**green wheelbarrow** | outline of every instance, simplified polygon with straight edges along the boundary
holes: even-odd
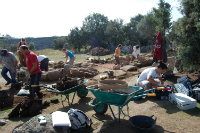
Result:
[[[92,103],[89,103],[89,105],[93,107],[94,111],[99,114],[103,114],[107,111],[108,107],[108,105],[110,109],[114,118],[117,122],[120,122],[120,114],[123,113],[125,117],[126,116],[129,116],[129,109],[128,104],[129,102],[145,96],[156,96],[156,94],[147,93],[156,90],[162,90],[166,88],[162,87],[159,87],[152,89],[144,91],[143,88],[134,86],[128,86],[128,88],[124,90],[124,92],[128,92],[127,94],[113,93],[109,93],[105,91],[98,90],[94,89],[98,87],[98,85],[93,85],[85,88],[91,91],[96,98],[94,99]],[[118,107],[118,121],[117,119],[115,116],[115,115],[112,110],[111,105],[119,106]],[[127,114],[124,113],[122,109],[126,104],[127,106]]]
[[[62,94],[61,95],[62,104],[64,107],[63,102],[67,100],[65,99],[68,99],[68,104],[70,105],[72,104],[76,93],[77,93],[78,97],[83,98],[85,98],[86,97],[88,93],[88,89],[86,89],[86,86],[84,84],[88,82],[88,80],[81,80],[81,83],[78,85],[63,91],[60,91],[54,88],[44,86],[40,85],[31,85],[31,87],[38,87],[47,88],[44,90],[39,91],[42,92],[49,92],[58,94]],[[73,99],[72,97],[72,101],[70,104],[69,99],[69,94],[74,92]],[[64,100],[62,100],[62,95],[65,95],[66,96]]]

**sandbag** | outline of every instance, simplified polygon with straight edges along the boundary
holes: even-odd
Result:
[[[137,71],[138,68],[135,66],[129,65],[127,65],[123,67],[122,66],[121,70],[126,71]]]
[[[75,62],[74,61],[73,66],[80,68],[78,67],[81,67],[82,62]]]
[[[62,75],[61,71],[49,71],[46,75],[48,80],[57,80],[62,77]]]
[[[100,89],[108,89],[111,90],[109,89],[115,90],[124,89],[128,88],[128,83],[126,81],[116,80],[101,80],[103,81],[99,81],[98,86]]]
[[[40,81],[46,81],[47,79],[46,73],[44,72],[42,72],[41,76]]]
[[[135,66],[139,67],[143,65],[140,63],[134,63],[134,67]]]
[[[129,65],[129,62],[127,61],[125,61],[121,64],[125,65]]]
[[[64,71],[69,71],[70,69],[70,65],[69,64],[65,64],[64,67]]]
[[[139,55],[137,59],[139,60],[137,61],[145,61],[147,59],[143,56],[141,56]]]
[[[80,78],[85,77],[85,73],[83,72],[81,72],[77,69],[72,70],[74,69],[72,69],[71,68],[70,73],[73,77],[79,77]]]
[[[148,64],[148,61],[147,60],[143,60],[143,61],[138,62],[141,63],[142,66],[144,66]]]

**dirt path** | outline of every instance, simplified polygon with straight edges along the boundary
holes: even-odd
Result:
[[[175,132],[178,133],[197,133],[200,129],[199,125],[200,121],[199,116],[200,118],[200,105],[198,104],[197,108],[185,111],[181,111],[167,100],[159,100],[154,97],[145,97],[141,99],[129,102],[128,106],[129,108],[129,115],[132,116],[139,115],[143,115],[150,116],[155,115],[157,118],[156,126],[154,127],[152,132],[155,133]],[[83,111],[92,119],[93,123],[92,128],[87,128],[81,132],[91,132],[114,133],[120,133],[124,132],[129,133],[133,133],[134,131],[132,126],[129,122],[129,117],[125,117],[121,113],[121,119],[120,123],[116,122],[113,117],[112,113],[108,107],[107,112],[103,115],[96,114],[92,107],[88,105],[93,101],[94,97],[92,93],[89,92],[86,98],[81,99],[76,95],[73,104],[69,106],[65,101],[64,106],[60,103],[56,104],[51,103],[48,107],[42,110],[42,114],[48,114],[58,110],[66,112],[71,108],[79,109]],[[11,133],[15,127],[21,125],[32,117],[24,117],[20,118],[15,116],[15,118],[9,119],[8,123],[0,128],[0,133]],[[165,80],[165,84],[169,84],[171,85],[176,82],[176,79],[185,75],[189,75],[193,81],[198,77],[196,75],[187,73],[179,73],[175,75],[175,78],[171,79]],[[122,80],[127,81],[129,85],[133,85],[137,79],[138,75],[139,74],[129,73],[129,77]],[[6,117],[11,110],[6,110],[8,111],[0,112],[0,118]],[[116,117],[118,117],[118,106],[111,106]],[[99,83],[97,81],[88,79],[88,83],[86,83],[87,86]],[[100,71],[100,74],[109,69],[97,66],[96,68]],[[6,82],[0,76],[0,83],[3,84]],[[93,78],[99,80],[99,74]],[[126,106],[122,109],[126,114]]]

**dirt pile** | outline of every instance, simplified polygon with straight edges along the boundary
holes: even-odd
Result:
[[[63,68],[65,63],[62,61],[57,62],[59,63],[54,63],[53,66],[54,70],[56,68]]]
[[[36,100],[37,99],[33,100],[26,100],[23,102],[18,104],[12,111],[8,116],[11,118],[11,117],[18,116],[23,117],[34,116],[40,113],[41,113],[41,108],[42,110],[43,106],[49,106],[50,103],[45,100],[39,100],[41,99]]]
[[[69,89],[78,85],[79,83],[80,85],[81,80],[79,80],[65,76],[66,77],[64,77],[60,80],[57,82],[56,87],[57,90],[62,91]]]
[[[101,47],[95,47],[97,48],[93,48],[90,52],[86,53],[89,55],[96,56],[102,56],[111,54],[111,51],[107,49],[105,49]]]

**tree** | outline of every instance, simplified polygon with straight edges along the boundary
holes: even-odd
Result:
[[[174,22],[176,21],[172,22],[172,25],[170,30],[169,30],[167,35],[166,36],[166,41],[168,41],[171,45],[173,43],[174,45],[174,43],[177,38],[176,31],[175,33],[176,26],[176,22]]]
[[[78,27],[76,27],[70,31],[70,33],[67,38],[67,43],[68,41],[69,46],[75,49],[79,49],[78,50],[80,53],[80,49],[85,46],[88,39],[88,35],[86,31],[85,31],[82,27],[80,31]]]
[[[3,36],[4,37],[0,38],[0,49],[6,49],[6,41],[7,39]]]
[[[35,44],[32,42],[30,42],[28,46],[30,50],[34,50],[35,48]]]
[[[60,38],[54,39],[54,41],[51,45],[53,49],[62,49],[64,44],[67,43],[66,37],[64,37]]]
[[[124,33],[122,29],[123,25],[123,20],[121,19],[117,19],[109,21],[108,25],[104,33],[105,33],[107,40],[107,44],[116,44],[114,45],[122,44],[124,40]]]
[[[104,30],[105,31],[108,24],[108,18],[103,15],[102,15],[98,13],[94,13],[92,14],[91,14],[85,18],[85,21],[83,21],[83,25],[82,27],[84,31],[88,33],[89,38],[92,39],[92,38],[96,39],[98,43],[97,45],[99,46],[103,46],[105,43],[106,38],[104,34]]]
[[[17,45],[12,44],[9,46],[9,50],[12,52],[16,52],[17,46]]]
[[[152,45],[151,51],[153,52],[154,45],[154,41],[156,30],[157,21],[156,20],[153,12],[149,12],[148,14],[147,12],[147,16],[146,14],[137,25],[137,30],[142,34],[149,38],[150,42]]]
[[[130,45],[132,46],[137,45],[141,45],[141,40],[140,33],[138,31],[136,25],[137,27],[137,25],[143,17],[143,15],[139,14],[137,16],[133,17],[130,19],[130,23],[129,23],[125,26],[123,26],[123,29],[125,37],[125,45]]]
[[[164,40],[165,40],[165,36],[167,29],[168,31],[171,25],[171,5],[163,0],[160,0],[160,3],[158,4],[159,8],[158,9],[154,8],[153,9],[153,10],[155,14],[156,20],[158,24],[156,27],[156,32],[161,31],[163,39]]]
[[[200,16],[200,7],[199,0],[182,0],[180,4],[181,4],[180,10],[184,16],[183,18],[179,19],[178,23],[177,21],[176,23],[176,27],[175,31],[177,35],[178,36],[177,41],[179,44],[180,45],[178,57],[181,61],[181,66],[184,71],[192,71],[200,73],[199,64],[200,66],[200,43],[199,45],[200,39],[200,20],[199,22]]]

